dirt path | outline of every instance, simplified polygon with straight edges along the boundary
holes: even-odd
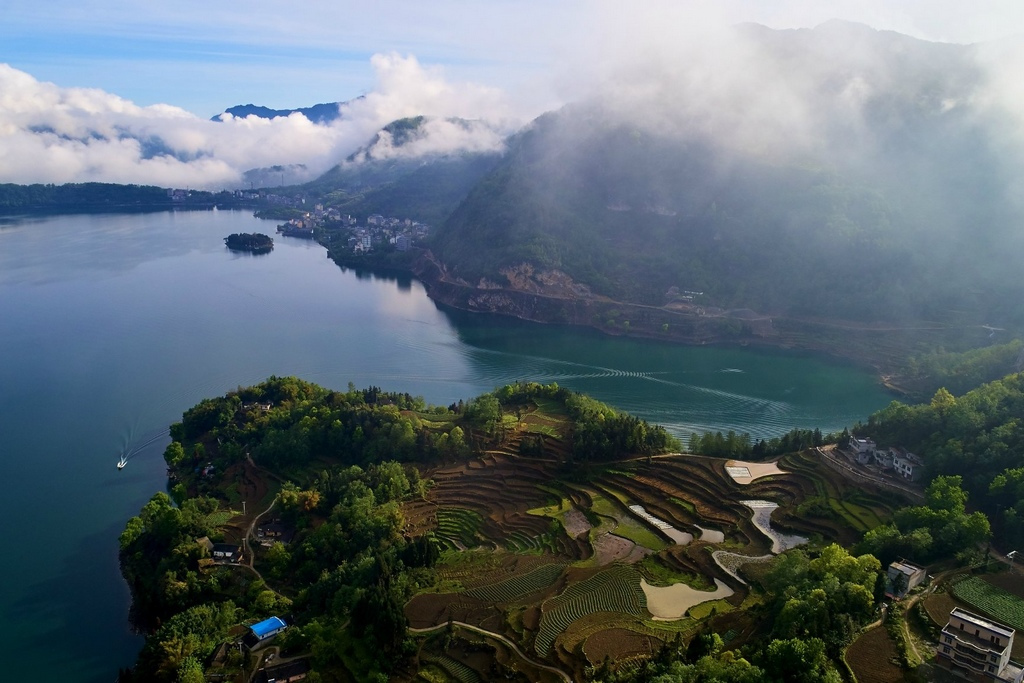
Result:
[[[503,635],[485,630],[481,628],[459,621],[452,621],[451,623],[462,628],[493,638],[502,642],[515,652],[519,657],[534,667],[559,675],[566,683],[573,683],[573,679],[563,671],[555,667],[537,662],[529,657],[520,650],[518,646]],[[427,633],[448,627],[448,622],[434,626],[423,628],[408,628],[409,632],[420,634]]]

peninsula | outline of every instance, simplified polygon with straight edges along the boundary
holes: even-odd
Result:
[[[121,565],[133,591],[135,624],[150,634],[129,682],[188,672],[230,680],[289,666],[332,680],[405,680],[634,681],[681,666],[720,671],[720,680],[785,680],[793,660],[823,682],[837,680],[844,651],[871,620],[887,586],[881,569],[903,545],[923,539],[934,522],[950,532],[917,555],[925,559],[969,561],[989,532],[983,514],[966,515],[960,477],[937,476],[925,490],[864,474],[854,487],[842,466],[848,436],[795,431],[785,437],[755,444],[733,435],[692,439],[690,447],[718,451],[732,458],[686,455],[664,430],[556,385],[519,383],[445,407],[374,387],[335,392],[297,379],[275,378],[199,403],[171,428],[172,442],[165,452],[171,493],[157,493],[121,534]],[[898,415],[890,410],[878,417],[890,435]]]

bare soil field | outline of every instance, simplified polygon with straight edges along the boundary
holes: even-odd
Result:
[[[725,598],[733,595],[734,591],[719,580],[716,580],[716,591],[705,591],[697,590],[683,583],[678,583],[671,586],[652,586],[642,579],[641,586],[647,598],[647,607],[655,620],[677,620],[683,618],[691,607],[704,602]]]
[[[898,653],[884,626],[877,626],[864,634],[848,647],[846,654],[846,658],[859,683],[898,683],[904,680],[903,670],[895,663]]]
[[[638,656],[651,656],[661,645],[661,641],[648,635],[642,634],[622,628],[614,628],[597,632],[586,639],[583,646],[584,653],[592,664],[599,665],[607,655],[612,662]]]
[[[785,475],[787,473],[779,468],[776,462],[769,462],[767,463],[730,460],[725,463],[726,471],[737,484],[744,485],[748,485],[761,478],[774,475]]]

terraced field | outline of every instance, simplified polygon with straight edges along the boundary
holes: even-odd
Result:
[[[567,629],[573,622],[589,615],[601,612],[620,613],[641,617],[646,614],[646,597],[640,585],[640,575],[629,566],[617,565],[601,571],[589,579],[573,584],[559,595],[543,603],[539,631],[534,642],[535,652],[543,657],[549,654],[557,636]]]
[[[562,573],[566,565],[560,564],[546,564],[526,573],[511,577],[500,582],[464,591],[467,596],[496,603],[508,602],[551,586]]]
[[[754,627],[744,620],[742,607],[752,594],[733,566],[770,553],[773,544],[752,521],[751,511],[741,500],[763,500],[779,506],[771,515],[772,528],[788,534],[850,543],[889,515],[902,501],[862,486],[852,486],[817,460],[813,453],[787,455],[778,462],[783,472],[739,486],[726,472],[724,460],[684,455],[625,460],[605,469],[591,466],[582,474],[569,461],[571,439],[565,414],[542,402],[506,416],[503,442],[473,458],[423,472],[433,483],[422,499],[408,502],[403,508],[408,536],[433,532],[445,554],[438,571],[440,592],[416,596],[405,608],[410,621],[420,627],[437,625],[451,618],[499,632],[550,662],[577,665],[583,652],[592,663],[608,655],[641,656],[654,650],[675,632],[691,633],[707,617],[724,625],[733,624],[740,640]],[[681,580],[699,590],[719,588],[718,598],[692,608],[687,618],[653,622],[640,579],[663,586]],[[681,533],[667,536],[666,524]]]
[[[460,508],[442,508],[437,511],[437,528],[434,534],[440,542],[442,548],[446,550],[463,550],[479,545],[478,533],[483,521],[480,515],[473,511]]]

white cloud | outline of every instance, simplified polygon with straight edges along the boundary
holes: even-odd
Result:
[[[0,64],[0,182],[29,183],[39,182],[56,183],[97,181],[215,189],[238,186],[245,170],[276,165],[304,165],[312,176],[322,172],[369,141],[384,125],[398,118],[421,115],[436,117],[404,154],[492,148],[501,141],[490,126],[459,127],[444,121],[445,117],[482,118],[503,123],[507,130],[516,123],[501,91],[471,84],[450,83],[440,69],[421,66],[413,56],[375,55],[372,60],[378,86],[371,93],[344,106],[343,117],[331,125],[315,125],[300,114],[272,119],[224,117],[222,122],[210,122],[171,105],[140,106],[117,96],[97,89],[65,88],[40,81],[8,65]]]

